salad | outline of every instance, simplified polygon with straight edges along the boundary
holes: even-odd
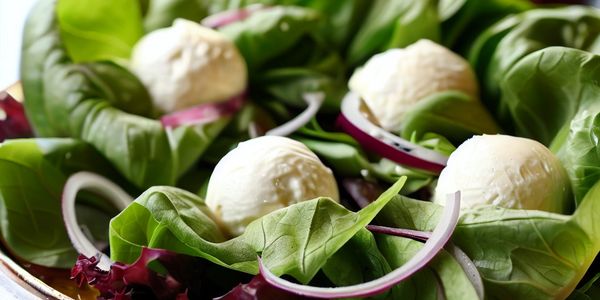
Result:
[[[407,299],[597,299],[600,295],[597,255],[600,251],[600,55],[600,10],[592,6],[535,3],[522,0],[386,1],[254,0],[232,1],[141,0],[39,0],[30,14],[24,30],[21,67],[22,103],[17,92],[9,91],[0,98],[0,238],[4,251],[27,269],[72,298],[113,299],[288,299],[337,298]]]

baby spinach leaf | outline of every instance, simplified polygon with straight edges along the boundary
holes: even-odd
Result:
[[[514,126],[515,131],[518,135],[536,139],[548,146],[561,129],[570,122],[578,110],[587,108],[595,103],[600,91],[596,80],[600,77],[600,57],[591,53],[574,49],[561,47],[550,47],[531,54],[518,61],[506,75],[500,84],[502,95],[501,102],[506,108],[506,112]]]
[[[325,139],[320,139],[297,135],[293,138],[303,143],[314,152],[330,167],[339,175],[344,177],[357,178],[367,177],[371,179],[375,178],[383,181],[389,184],[396,182],[399,178],[406,176],[407,180],[401,194],[409,194],[415,192],[431,183],[433,179],[433,175],[424,171],[413,169],[405,168],[392,161],[385,159],[378,159],[374,162],[370,161],[366,154],[357,146],[336,140],[336,136],[323,136]],[[356,143],[353,139],[351,143]]]
[[[299,7],[289,6],[276,6],[271,8],[255,12],[251,16],[244,20],[230,24],[219,29],[223,34],[233,40],[243,56],[247,64],[250,73],[257,70],[265,63],[271,59],[280,55],[291,48],[303,37],[310,32],[315,30],[318,23],[318,15],[316,11]]]
[[[303,96],[306,92],[322,92],[326,95],[321,108],[321,112],[338,112],[341,100],[347,91],[345,80],[342,76],[334,76],[308,68],[280,68],[265,71],[259,78],[256,84],[262,89],[280,101],[290,106],[298,108],[305,108],[307,104]],[[337,75],[343,75],[343,67],[339,71]],[[342,66],[341,62],[337,67]]]
[[[434,94],[422,100],[413,106],[404,116],[405,120],[402,124],[401,135],[406,138],[415,138],[419,140],[427,133],[432,133],[439,134],[457,145],[474,135],[499,133],[500,129],[489,113],[478,100],[472,98],[463,93],[456,91],[449,91]]]
[[[392,271],[386,259],[380,251],[373,235],[366,229],[361,229],[339,250],[332,256],[328,260],[322,269],[326,276],[337,286],[344,286],[371,281],[383,276]],[[397,292],[397,288],[394,287],[388,291],[372,298],[375,299],[397,299],[401,296]]]
[[[565,298],[573,291],[600,250],[600,212],[598,198],[600,194],[600,183],[597,183],[586,195],[580,206],[572,216],[568,216],[538,211],[517,210],[489,207],[464,212],[453,236],[453,242],[458,246],[472,259],[482,276],[487,297],[502,299],[509,298],[546,299]],[[433,203],[397,197],[378,215],[378,221],[386,225],[423,230],[432,230],[440,216],[441,208]]]
[[[208,145],[227,123],[230,119],[224,118],[208,124],[183,126],[170,130],[163,127],[158,121],[143,116],[153,116],[150,96],[138,79],[125,69],[113,63],[99,62],[83,64],[75,64],[64,49],[64,42],[59,34],[55,13],[55,1],[41,0],[36,6],[29,17],[25,28],[21,72],[26,102],[27,114],[37,134],[43,136],[68,136],[81,139],[91,144],[109,160],[125,178],[140,188],[158,184],[173,184],[202,154]]]
[[[502,18],[506,16],[524,11],[533,7],[533,5],[530,1],[518,0],[490,0],[486,1],[468,0],[441,0],[438,7],[441,21],[441,31],[442,43],[460,53],[466,52],[473,42],[482,32]]]
[[[508,16],[484,31],[478,38],[470,52],[469,59],[476,71],[480,79],[483,94],[482,99],[487,107],[497,116],[504,126],[510,127],[510,122],[506,120],[507,109],[506,104],[499,100],[502,94],[500,85],[506,75],[518,61],[529,54],[550,46],[561,46],[574,48],[596,53],[600,52],[600,12],[592,7],[571,5],[560,8],[533,9],[513,16]],[[547,34],[551,32],[555,34]]]
[[[444,295],[444,299],[478,299],[477,293],[461,267],[450,254],[443,250],[434,259],[427,267],[421,270],[411,278],[399,284],[396,288],[402,297],[402,299],[438,299],[438,295]],[[411,258],[423,247],[423,243],[410,239],[386,235],[376,235],[377,242],[383,254],[390,263],[392,268],[397,268],[401,266]]]
[[[57,14],[61,35],[68,53],[75,62],[122,59],[129,58],[132,48],[143,33],[140,4],[138,0],[90,0],[86,1],[70,0],[59,0],[57,6]]]
[[[77,256],[67,235],[62,218],[60,200],[62,189],[69,174],[76,171],[89,170],[105,173],[108,169],[106,161],[89,145],[72,139],[25,139],[21,140],[10,140],[0,144],[0,173],[4,174],[0,179],[0,218],[5,221],[0,222],[0,231],[4,246],[14,255],[28,262],[49,267],[70,268]],[[101,214],[93,220],[99,223]],[[88,212],[91,207],[83,208]],[[98,232],[91,226],[92,232]],[[80,220],[86,222],[90,220]]]
[[[375,0],[372,5],[367,16],[349,46],[347,54],[348,64],[354,66],[360,64],[373,55],[377,53],[391,48],[408,46],[420,39],[426,38],[436,41],[439,39],[439,24],[437,10],[437,1],[424,0],[420,1],[401,0],[397,1]]]
[[[0,216],[4,221],[1,228],[3,241],[11,252],[27,261],[46,266],[54,266],[67,268],[71,265],[77,254],[72,247],[64,229],[60,209],[60,196],[62,187],[66,179],[64,174],[46,160],[33,140],[11,140],[0,145],[0,171],[11,176],[4,175],[0,181]]]
[[[581,110],[568,125],[568,136],[566,140],[558,143],[559,149],[558,156],[562,161],[570,177],[573,191],[575,195],[576,204],[580,202],[591,187],[600,180],[600,143],[599,145],[600,137],[600,106],[593,110]]]
[[[384,158],[374,157],[370,157],[361,149],[356,141],[350,136],[344,133],[338,132],[331,132],[323,130],[317,122],[314,121],[309,124],[298,131],[299,134],[295,134],[293,138],[303,143],[314,152],[330,167],[340,176],[352,178],[361,178],[365,177],[371,180],[376,179],[384,181],[387,184],[392,184],[402,177],[406,177],[407,179],[401,193],[404,194],[410,194],[428,185],[432,182],[434,176],[430,173],[416,169],[406,168],[394,162]],[[412,141],[435,150],[453,151],[453,146],[446,141],[439,141],[442,137],[432,137],[434,134],[428,133],[420,140]]]
[[[237,0],[233,1],[229,0],[211,2],[210,9],[213,12],[225,10],[238,9],[250,5],[259,3],[269,6],[279,5],[288,6],[300,6],[318,11],[322,17],[319,23],[319,33],[326,41],[337,49],[344,48],[357,30],[368,11],[372,1],[366,0],[328,1],[316,0]]]
[[[255,274],[258,272],[257,257],[259,253],[267,267],[277,275],[288,274],[304,283],[308,282],[327,261],[338,250],[360,230],[369,223],[382,208],[398,193],[404,182],[403,178],[379,197],[379,199],[357,213],[351,212],[328,198],[320,198],[299,203],[273,212],[251,223],[242,235],[233,239],[224,241],[202,199],[190,193],[170,187],[156,187],[149,190],[111,221],[110,228],[111,255],[114,260],[125,262],[133,261],[139,256],[142,246],[161,248],[180,253],[202,257],[212,262],[238,271]]]
[[[597,127],[600,110],[600,86],[598,82],[600,75],[600,56],[587,52],[569,48],[557,47],[550,47],[531,54],[521,59],[506,75],[500,86],[502,93],[501,102],[504,106],[517,134],[536,139],[548,145],[557,153],[569,175],[577,202],[581,201],[587,192],[600,178],[600,157],[597,137],[598,133]]]
[[[199,0],[154,0],[149,1],[148,10],[143,20],[144,24],[144,28],[147,33],[157,29],[167,27],[172,25],[174,20],[178,18],[187,19],[193,21],[200,22],[202,18],[206,17],[208,13],[207,1]]]

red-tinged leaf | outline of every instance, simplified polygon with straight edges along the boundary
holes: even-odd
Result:
[[[231,289],[236,283],[250,280],[248,275],[217,266],[205,260],[160,249],[143,248],[140,256],[133,264],[114,263],[108,272],[98,268],[98,258],[80,255],[71,273],[72,278],[80,284],[87,283],[101,292],[99,299],[121,300],[134,299],[165,299],[182,300],[202,298],[207,299],[220,295]],[[155,271],[159,264],[163,273]]]
[[[186,290],[182,283],[181,283],[170,274],[163,275],[156,272],[149,268],[149,264],[156,261],[162,265],[168,270],[174,264],[185,264],[185,257],[173,253],[166,250],[143,248],[142,252],[137,261],[129,265],[118,263],[112,265],[110,271],[103,271],[97,267],[98,261],[97,257],[87,257],[80,255],[75,265],[72,269],[71,276],[80,284],[87,283],[93,286],[100,291],[102,299],[131,299],[132,292],[135,286],[140,286],[149,288],[158,299],[186,299]]]
[[[32,130],[28,121],[22,104],[16,100],[8,93],[3,91],[4,92],[0,92],[0,142],[7,139],[14,138],[32,137]]]
[[[253,277],[251,281],[245,284],[240,284],[223,296],[215,299],[222,300],[255,300],[270,299],[289,300],[312,299],[299,296],[293,294],[276,288],[266,282],[263,276],[259,274]]]

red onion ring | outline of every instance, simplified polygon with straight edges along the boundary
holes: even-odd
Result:
[[[244,8],[225,11],[214,14],[205,18],[201,21],[201,25],[211,28],[217,28],[225,26],[230,24],[236,22],[242,21],[249,17],[254,13],[260,10],[267,8],[267,6],[260,4],[254,4],[248,6]]]
[[[485,294],[483,282],[481,276],[474,263],[462,250],[451,242],[449,242],[445,247],[446,251],[453,256],[455,260],[461,267],[467,276],[467,277],[473,286],[477,294],[479,299],[484,299]],[[396,228],[373,225],[368,225],[367,229],[372,232],[408,238],[425,241],[431,237],[431,233],[430,232]]]
[[[293,119],[281,125],[266,132],[266,135],[281,136],[287,136],[291,134],[308,123],[317,113],[321,106],[325,98],[325,94],[322,92],[315,92],[313,93],[305,93],[302,95],[304,100],[308,104],[307,108]]]
[[[309,297],[330,299],[337,298],[367,297],[379,294],[385,291],[409,277],[424,267],[442,250],[444,246],[449,240],[457,224],[460,210],[460,192],[448,195],[447,202],[444,208],[443,214],[438,224],[432,233],[430,238],[426,241],[422,249],[405,264],[384,276],[375,280],[351,286],[329,288],[310,286],[294,283],[278,277],[269,271],[259,257],[258,260],[260,272],[268,283],[278,288],[294,294]]]
[[[367,225],[366,228],[371,232],[384,234],[396,236],[405,237],[417,240],[426,241],[431,237],[431,232],[421,231],[408,229],[396,228],[374,225]]]
[[[359,109],[361,101],[357,94],[350,92],[343,99],[341,107],[341,113],[337,120],[337,124],[346,132],[355,138],[365,149],[379,154],[384,157],[403,165],[429,171],[434,173],[439,174],[446,164],[449,158],[437,152],[415,144],[388,132],[372,123],[366,118],[362,114]]]
[[[78,172],[69,177],[63,189],[61,201],[63,220],[70,240],[77,251],[87,257],[91,257],[99,255],[99,262],[98,267],[104,270],[109,270],[112,263],[109,257],[96,248],[92,242],[88,239],[79,226],[76,216],[75,208],[76,196],[80,190],[85,189],[104,197],[120,210],[125,209],[134,199],[130,196],[117,185],[109,180],[99,175],[89,172]]]
[[[223,117],[232,115],[241,109],[245,101],[245,93],[235,96],[224,102],[203,104],[162,116],[160,120],[163,126],[172,128],[184,125],[206,124],[207,123],[213,122]]]

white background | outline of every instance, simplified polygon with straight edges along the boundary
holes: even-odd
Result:
[[[19,66],[19,57],[21,46],[22,31],[25,19],[35,0],[0,0],[0,90],[18,80],[19,76],[18,70]]]

